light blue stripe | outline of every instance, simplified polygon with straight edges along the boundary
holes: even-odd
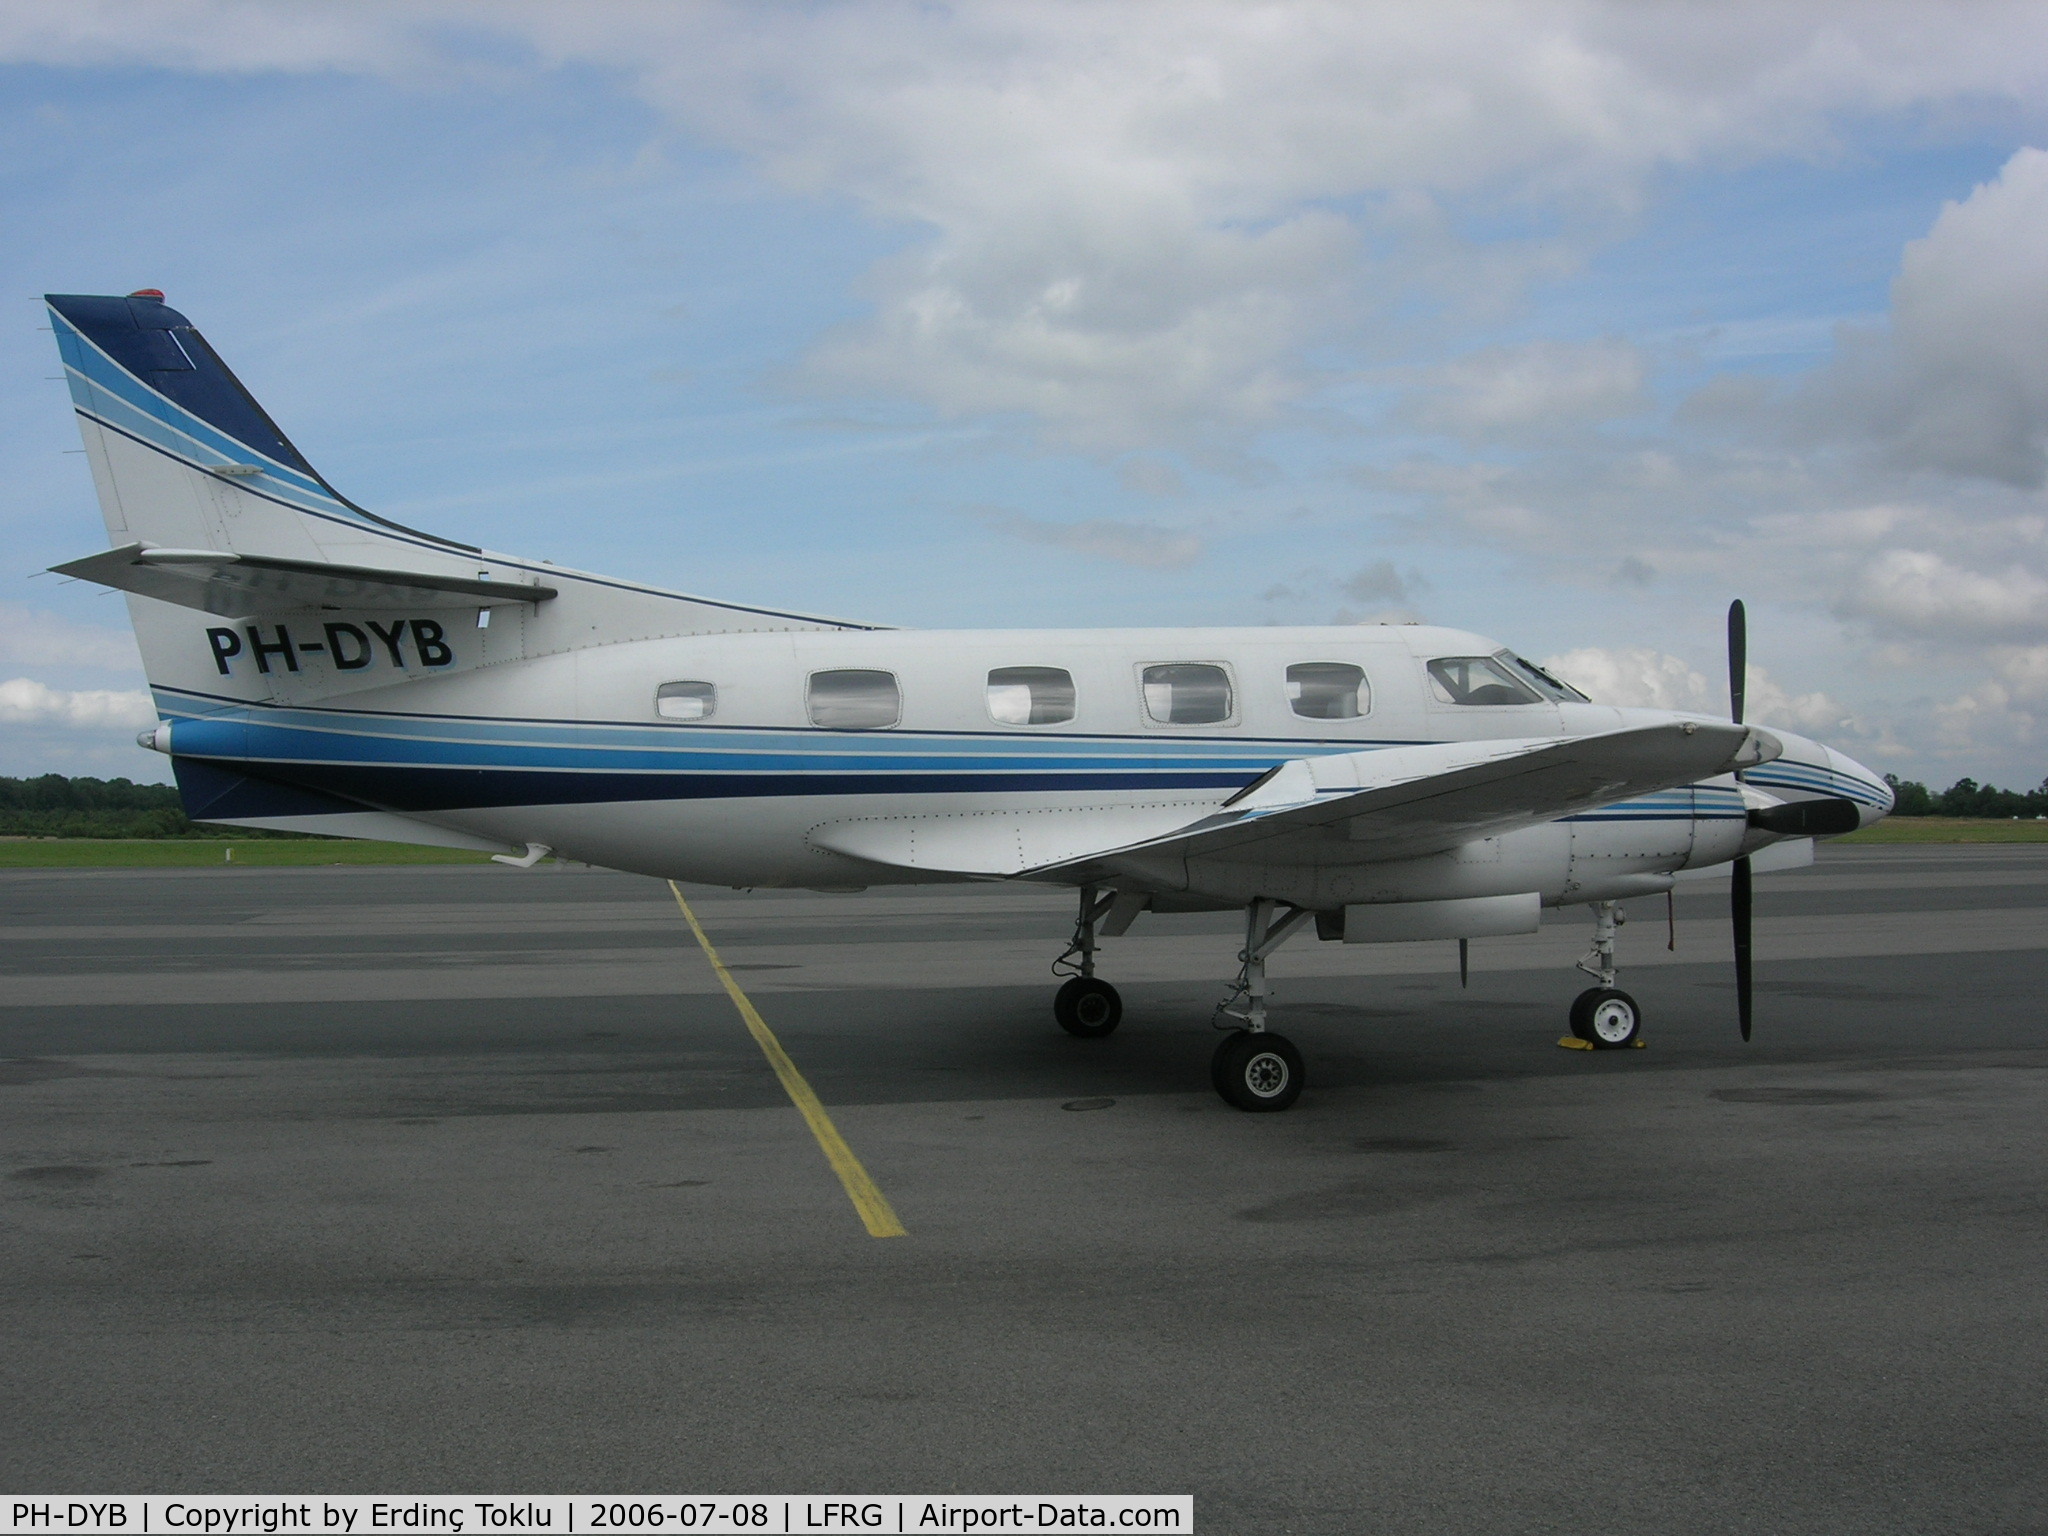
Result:
[[[1369,750],[1367,743],[1234,743],[1150,737],[1087,739],[966,734],[937,736],[898,732],[865,734],[698,726],[665,727],[372,715],[244,706],[199,711],[185,694],[158,690],[159,713],[173,720],[177,751],[216,759],[402,767],[664,774],[889,776],[914,774],[1035,775],[1250,772],[1290,758]],[[1646,793],[1567,820],[1741,820],[1739,790],[1699,785]]]
[[[1762,768],[1748,771],[1744,777],[1752,784],[1835,795],[1875,807],[1882,807],[1889,803],[1889,792],[1860,777],[1829,768],[1803,763],[1788,763],[1780,760]]]
[[[52,310],[52,316],[76,404],[192,462],[206,463],[195,455],[194,448],[212,451],[222,463],[247,463],[252,457],[262,460],[267,479],[338,510],[345,510],[311,477],[224,433],[185,408],[167,399],[110,359]]]

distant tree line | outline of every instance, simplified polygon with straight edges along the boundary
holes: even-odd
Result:
[[[136,783],[123,778],[107,780],[50,774],[32,778],[0,778],[0,836],[141,839],[194,838],[295,838],[305,834],[197,826],[186,817],[174,786]]]
[[[1981,785],[1966,776],[1944,791],[1934,792],[1918,781],[1903,781],[1893,774],[1884,775],[1896,798],[1894,814],[1904,816],[1932,816],[2007,819],[2048,815],[2048,780],[2034,790],[2022,792]]]

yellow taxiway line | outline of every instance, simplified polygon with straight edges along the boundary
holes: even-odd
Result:
[[[817,1096],[727,968],[675,882],[668,882],[684,917],[751,1034],[792,1101],[805,1120],[871,1236],[879,1238],[908,1235],[888,1201],[839,1132]]]

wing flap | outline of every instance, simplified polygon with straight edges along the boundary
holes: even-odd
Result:
[[[206,550],[150,548],[132,544],[52,567],[53,572],[226,617],[243,617],[302,609],[397,610],[413,611],[544,602],[558,595],[555,587]]]
[[[1207,808],[1204,804],[1184,802],[1159,806],[1005,810],[919,816],[859,818],[812,828],[808,840],[813,846],[879,864],[930,872],[994,878],[1010,877],[1033,867],[1078,858],[1098,849],[1145,841],[1197,820]]]

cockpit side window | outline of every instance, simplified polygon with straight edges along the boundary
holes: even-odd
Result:
[[[1426,663],[1432,690],[1442,702],[1457,705],[1495,706],[1536,704],[1542,700],[1534,689],[1492,657],[1469,656],[1436,658]]]

